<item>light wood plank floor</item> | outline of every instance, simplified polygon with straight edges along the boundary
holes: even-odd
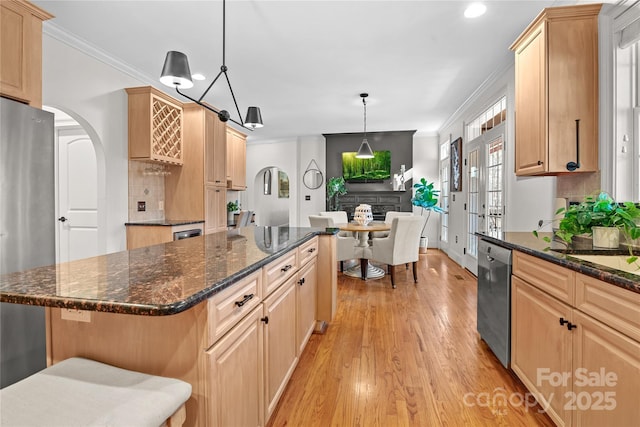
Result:
[[[397,289],[392,289],[389,277],[365,282],[338,274],[338,309],[336,317],[324,335],[313,335],[270,421],[269,426],[471,426],[554,426],[550,420],[533,401],[517,378],[503,367],[480,338],[476,330],[476,278],[438,250],[431,249],[419,260],[419,284],[413,284],[411,269],[397,268]],[[522,402],[528,397],[529,406]]]

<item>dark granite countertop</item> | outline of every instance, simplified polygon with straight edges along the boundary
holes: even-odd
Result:
[[[156,220],[138,221],[126,222],[124,226],[176,226],[192,224],[203,224],[205,220],[172,220],[165,219],[161,220]]]
[[[281,227],[247,227],[241,229],[217,233],[126,251],[18,272],[0,276],[0,301],[14,303],[142,315],[163,315],[176,314],[189,308],[217,293],[318,234],[335,234],[337,230],[329,229]]]
[[[572,255],[629,255],[628,249],[592,249],[590,240],[586,245],[577,244],[569,247],[560,242],[554,241],[550,243],[543,240],[545,236],[552,238],[554,233],[539,233],[539,239],[530,232],[506,232],[497,237],[492,237],[482,233],[475,233],[481,238],[497,245],[526,253],[609,283],[640,294],[640,275],[612,268],[576,258]]]

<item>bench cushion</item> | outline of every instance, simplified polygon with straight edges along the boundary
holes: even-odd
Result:
[[[0,424],[4,426],[62,426],[66,427],[79,426],[159,426],[177,410],[191,396],[191,385],[181,380],[150,375],[115,367],[83,358],[70,358],[45,369],[0,391]]]

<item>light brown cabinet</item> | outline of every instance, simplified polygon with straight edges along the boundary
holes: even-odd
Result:
[[[209,409],[207,426],[264,426],[263,395],[264,391],[263,382],[263,339],[262,306],[255,309],[207,352],[207,362],[209,371],[208,380],[208,392],[207,405]]]
[[[246,190],[246,136],[238,131],[228,126],[226,135],[227,139],[227,160],[226,165],[227,171],[227,188],[235,190]]]
[[[171,174],[165,177],[165,214],[166,218],[183,219],[195,219],[199,218],[205,220],[205,234],[226,230],[226,140],[224,123],[220,122],[215,114],[193,102],[183,106],[184,120],[183,124],[184,134],[184,162],[182,166],[172,168]]]
[[[176,165],[183,165],[183,108],[181,103],[162,92],[150,86],[126,89],[128,96],[128,120],[129,160],[141,160],[165,163]]]
[[[640,418],[640,408],[637,403],[637,386],[640,382],[640,295],[551,263],[516,251],[514,257],[512,284],[512,354],[511,367],[558,426],[582,426],[627,425]],[[568,286],[555,284],[560,277],[566,278]]]
[[[554,175],[571,172],[568,167],[569,162],[580,163],[575,172],[592,172],[598,170],[598,16],[601,4],[545,8],[510,47],[515,52],[515,175]]]
[[[316,326],[316,322],[317,316],[316,312],[317,294],[317,259],[319,239],[316,237],[298,248],[298,259],[300,266],[298,274],[296,290],[297,332],[297,337],[298,355],[301,354]]]
[[[53,16],[36,6],[26,1],[0,1],[0,95],[26,103],[36,108],[42,108],[42,22],[52,18]]]
[[[168,243],[174,240],[173,233],[176,232],[194,229],[198,229],[202,230],[202,226],[201,222],[196,224],[188,224],[176,226],[160,225],[127,225],[126,228],[127,250],[132,250],[138,248],[164,243]]]

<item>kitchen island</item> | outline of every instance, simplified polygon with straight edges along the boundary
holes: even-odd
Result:
[[[81,356],[131,370],[182,379],[192,384],[193,392],[187,404],[187,426],[237,425],[242,424],[264,425],[273,410],[317,321],[330,322],[335,314],[336,292],[335,232],[308,228],[272,227],[249,227],[218,233],[0,276],[0,301],[5,302],[47,306],[47,352],[49,365],[74,356]]]

